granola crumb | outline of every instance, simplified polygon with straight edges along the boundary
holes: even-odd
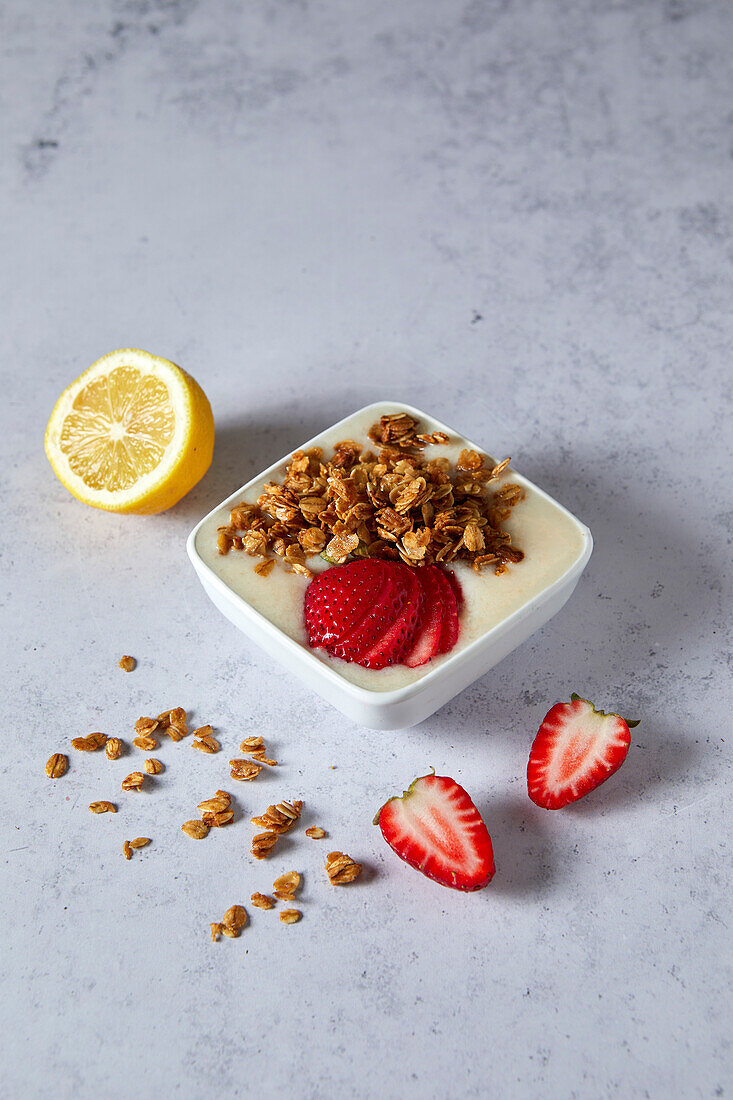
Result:
[[[244,907],[235,903],[225,913],[222,919],[224,930],[229,929],[238,937],[240,931],[248,924],[248,916]]]
[[[188,836],[193,839],[203,839],[209,834],[209,826],[201,820],[193,819],[183,823],[181,827],[182,831]]]
[[[95,732],[85,737],[81,737],[73,738],[71,743],[73,748],[78,751],[97,751],[105,746],[107,741],[107,735],[100,732]]]
[[[217,739],[213,737],[213,729],[210,725],[206,725],[199,728],[193,732],[194,741],[193,742],[193,747],[208,754],[213,754],[219,751],[220,745]]]
[[[267,577],[274,567],[275,563],[275,559],[271,558],[262,561],[255,565],[254,572],[260,576]]]
[[[151,839],[144,837],[138,837],[130,841],[130,845],[132,849],[139,849],[144,847],[151,843]]]
[[[68,759],[65,754],[55,753],[49,759],[45,766],[45,771],[47,776],[52,779],[57,779],[64,775],[68,769]]]
[[[117,759],[122,755],[124,748],[124,743],[120,738],[112,737],[107,740],[105,747],[105,752],[109,760]]]
[[[260,736],[251,736],[244,739],[240,745],[240,750],[246,754],[250,754],[266,750],[263,738]]]
[[[152,775],[159,774],[164,770],[164,766],[161,761],[155,758],[149,758],[144,761],[144,769],[146,773]]]
[[[274,908],[276,903],[273,898],[258,892],[251,895],[250,901],[252,905],[257,908],[264,910],[270,910]]]
[[[259,775],[262,770],[261,766],[250,761],[239,759],[234,759],[229,761],[230,769],[230,774],[233,779],[240,781],[252,781]]]
[[[301,918],[302,914],[299,910],[293,909],[284,909],[279,914],[280,921],[285,924],[293,924],[298,922]]]
[[[325,865],[328,876],[332,884],[341,885],[353,882],[362,872],[362,865],[356,862],[349,856],[337,851],[328,854]]]
[[[133,744],[138,748],[144,751],[151,751],[158,748],[158,740],[153,736],[138,736],[133,739]]]
[[[217,791],[214,797],[205,800],[198,804],[198,809],[202,817],[207,814],[213,814],[223,812],[229,809],[231,802],[231,797],[227,792],[221,791]]]
[[[123,844],[123,853],[126,860],[131,860],[132,856],[132,849],[129,841],[125,840]]]
[[[251,818],[251,822],[256,826],[264,828],[277,834],[287,833],[295,824],[299,818],[304,803],[298,799],[292,802],[284,801],[274,805],[270,805],[263,815]]]
[[[221,934],[223,930],[223,924],[218,922],[212,922],[210,925],[210,933],[212,942],[216,942]]]
[[[137,735],[146,736],[151,735],[156,728],[161,724],[159,719],[153,718],[146,716],[141,716],[135,723],[135,731]]]
[[[136,659],[128,655],[123,655],[120,659],[118,663],[119,668],[127,672],[134,670],[137,664]]]
[[[263,859],[268,857],[278,839],[278,834],[270,831],[258,834],[253,837],[252,841],[251,854],[258,859]]]
[[[322,828],[313,826],[305,830],[305,835],[312,839],[322,839],[326,837],[327,833]]]
[[[105,800],[93,801],[89,806],[89,810],[93,813],[97,814],[106,813],[117,813],[117,809],[116,805],[109,801]]]
[[[214,813],[207,813],[203,815],[202,819],[210,828],[219,827],[223,827],[232,822],[234,816],[233,811],[228,810]]]
[[[287,901],[293,901],[295,894],[301,882],[301,877],[295,870],[284,874],[278,877],[273,884],[273,895],[280,900]]]
[[[126,791],[134,790],[139,791],[143,784],[145,777],[143,773],[139,772],[133,772],[123,779],[122,784],[122,789]]]

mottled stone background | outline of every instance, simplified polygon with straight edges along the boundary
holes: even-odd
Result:
[[[5,1097],[419,1097],[684,1098],[730,1096],[730,670],[729,603],[733,212],[733,6],[724,0],[474,0],[470,3],[292,0],[9,0],[0,11],[2,134],[2,635],[4,683],[0,1089]],[[357,729],[271,664],[209,606],[186,559],[183,540],[198,517],[253,474],[342,414],[384,395],[422,405],[514,462],[591,526],[597,548],[571,604],[537,636],[422,726],[389,734]],[[159,518],[117,518],[79,506],[55,480],[42,453],[42,430],[59,390],[103,352],[130,344],[176,359],[203,383],[217,415],[218,440],[211,472],[179,506]],[[395,860],[370,822],[380,803],[432,765],[466,784],[494,836],[498,871],[490,889],[471,897],[440,889]],[[547,707],[574,689],[641,721],[625,768],[595,796],[558,815],[535,809],[525,795],[527,749]],[[116,797],[126,763],[75,755],[71,772],[53,785],[42,771],[47,755],[94,728],[127,737],[136,716],[179,703],[219,730],[226,754],[208,757],[169,743],[155,793],[121,796],[118,816],[91,817],[91,799]],[[197,845],[178,826],[227,778],[226,759],[243,734],[266,733],[282,766],[261,785],[236,790],[242,821]],[[303,922],[290,928],[257,910],[240,940],[209,944],[206,924],[292,866],[304,872]],[[308,822],[330,830],[325,843],[296,839],[265,865],[248,857],[249,814],[278,796],[305,797]],[[321,869],[330,844],[365,862],[369,873],[351,889],[331,889]],[[142,833],[154,842],[126,864],[121,840]],[[140,660],[132,675],[115,668],[122,652]]]

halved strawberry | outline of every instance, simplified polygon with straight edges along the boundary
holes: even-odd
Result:
[[[424,566],[415,571],[423,591],[423,600],[421,614],[413,641],[402,657],[402,663],[409,667],[417,667],[425,663],[439,652],[443,613],[443,606],[439,570],[434,566]]]
[[[336,643],[366,616],[385,587],[390,572],[386,563],[376,559],[363,559],[346,565],[330,568],[314,578],[306,590],[304,602],[304,614],[309,643],[313,647],[328,646]]]
[[[430,878],[444,886],[465,891],[473,891],[486,886],[494,875],[495,869],[491,839],[478,810],[465,790],[451,778],[433,774],[417,778],[403,794],[390,799],[376,815],[374,823],[379,825],[385,840],[398,856]]]
[[[638,721],[628,722],[616,714],[596,710],[593,704],[573,693],[570,703],[559,703],[551,708],[542,723],[531,748],[527,771],[528,793],[533,802],[546,809],[558,809],[579,799],[610,777],[624,763],[630,744],[630,729],[638,725]]]
[[[439,652],[444,653],[449,652],[455,644],[459,636],[458,604],[454,589],[448,578],[447,574],[438,568],[437,573],[441,590],[442,604],[442,616]]]
[[[417,578],[418,571],[400,563],[393,563],[393,569],[397,571],[407,590],[406,598],[399,613],[370,647],[365,648],[356,660],[361,666],[377,669],[400,662],[406,649],[411,646],[420,617],[423,599],[422,588]]]

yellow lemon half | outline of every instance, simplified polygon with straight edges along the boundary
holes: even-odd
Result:
[[[203,476],[211,463],[214,441],[214,421],[209,401],[197,381],[173,363],[137,349],[121,349],[103,356],[64,390],[53,409],[45,434],[45,452],[58,479],[77,499],[94,507],[123,513],[156,514],[176,504]]]

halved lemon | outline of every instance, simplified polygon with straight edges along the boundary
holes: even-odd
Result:
[[[176,504],[203,476],[211,463],[214,441],[214,421],[209,401],[198,383],[176,364],[137,349],[121,349],[103,356],[64,390],[53,409],[45,434],[45,451],[58,480],[79,500],[94,507],[117,512],[143,514],[158,513]]]

